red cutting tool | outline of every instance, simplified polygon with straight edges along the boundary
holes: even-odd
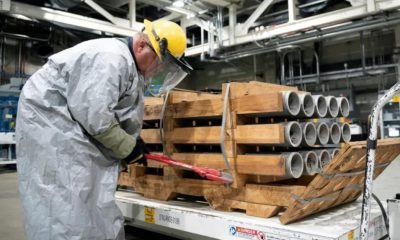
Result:
[[[192,171],[196,173],[202,177],[207,179],[223,183],[232,183],[233,181],[229,174],[227,174],[218,170],[204,167],[198,167],[182,162],[172,159],[164,155],[155,154],[149,153],[150,154],[145,154],[146,159],[164,163],[165,164],[182,168],[186,170]]]

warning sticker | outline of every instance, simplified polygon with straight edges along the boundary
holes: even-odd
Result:
[[[146,207],[145,206],[144,211],[145,222],[155,224],[155,210],[154,208]]]
[[[264,232],[252,229],[235,226],[230,226],[229,229],[230,234],[233,236],[240,238],[248,239],[261,240],[265,240],[267,239],[264,233]]]

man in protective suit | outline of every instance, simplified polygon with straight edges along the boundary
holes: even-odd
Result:
[[[108,38],[87,41],[49,57],[48,62],[29,79],[23,89],[20,98],[17,117],[17,164],[19,179],[19,186],[25,218],[25,233],[28,240],[81,239],[124,239],[123,217],[115,202],[115,193],[120,162],[126,165],[142,157],[145,147],[139,136],[142,125],[145,87],[155,95],[163,94],[176,86],[192,69],[182,58],[186,47],[186,38],[184,32],[177,24],[167,21],[150,22],[145,20],[145,31],[127,39]]]

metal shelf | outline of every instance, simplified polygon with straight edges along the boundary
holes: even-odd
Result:
[[[11,132],[3,133],[5,132],[0,132],[0,145],[3,144],[13,144],[17,143],[15,141],[15,132]]]
[[[0,165],[3,165],[16,164],[16,160],[3,160],[5,161],[0,161]]]
[[[214,210],[204,203],[177,201],[164,202],[146,199],[137,194],[128,192],[116,191],[116,202],[126,219],[128,224],[152,231],[186,239],[221,239],[225,240],[230,239],[269,239],[280,240],[287,239],[310,240],[338,240],[359,239],[359,234],[358,230],[361,216],[361,201],[359,201],[326,211],[322,214],[318,214],[299,222],[287,225],[282,225],[279,221],[278,217],[274,217],[266,219],[262,218],[248,216],[242,213],[234,212],[223,212]],[[371,210],[371,214],[370,239],[378,239],[385,235],[386,233],[382,216],[378,206],[374,204]]]
[[[386,119],[384,120],[382,121],[384,122],[400,122],[400,119]]]

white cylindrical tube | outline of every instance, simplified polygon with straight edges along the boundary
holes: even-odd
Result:
[[[337,123],[331,123],[329,127],[330,130],[329,143],[334,144],[339,144],[341,139],[341,128],[339,124]]]
[[[304,123],[300,123],[303,133],[303,136],[301,145],[304,146],[312,146],[316,144],[317,138],[317,130],[314,123],[310,122],[302,122]]]
[[[284,137],[285,135],[285,144],[292,147],[299,147],[302,141],[303,137],[302,130],[300,124],[297,122],[289,122],[285,124]]]
[[[314,100],[311,94],[307,93],[303,93],[299,94],[301,105],[301,111],[299,115],[300,117],[304,117],[309,118],[313,116],[315,112],[315,107]]]
[[[327,116],[328,109],[327,102],[324,96],[320,95],[314,95],[313,97],[315,105],[315,111],[316,109],[314,116],[315,117],[323,118]]]
[[[330,149],[329,151],[331,155],[331,159],[335,158],[336,156],[340,151],[340,149],[338,148],[333,148],[335,149]]]
[[[335,97],[331,96],[327,96],[329,97],[325,97],[327,101],[328,111],[328,116],[334,118],[336,118],[338,116],[339,112],[339,108],[338,103]]]
[[[350,113],[350,105],[348,99],[344,97],[339,97],[337,98],[336,98],[338,103],[339,109],[339,115],[343,117],[348,117]]]
[[[294,178],[298,178],[301,176],[302,176],[304,169],[304,162],[302,156],[297,152],[293,152],[289,153],[285,153],[281,154],[283,155],[285,159],[286,169],[286,176],[289,176]]]
[[[282,95],[283,105],[285,115],[296,116],[298,116],[301,110],[301,103],[300,98],[298,93],[293,91],[282,91]]]
[[[329,163],[331,159],[331,155],[330,155],[329,151],[328,151],[324,149],[325,150],[319,150],[315,151],[318,156],[319,162],[319,167],[321,170],[321,172],[323,168]]]
[[[351,132],[350,125],[347,123],[343,123],[340,125],[341,131],[341,141],[344,142],[350,142],[351,140]]]
[[[299,153],[302,155],[304,163],[304,175],[315,175],[319,170],[319,159],[317,154],[313,151],[304,151]]]
[[[327,124],[323,122],[319,122],[321,123],[316,123],[317,135],[317,140],[316,144],[321,145],[325,145],[329,142],[329,138],[330,134],[329,133],[329,128]]]

